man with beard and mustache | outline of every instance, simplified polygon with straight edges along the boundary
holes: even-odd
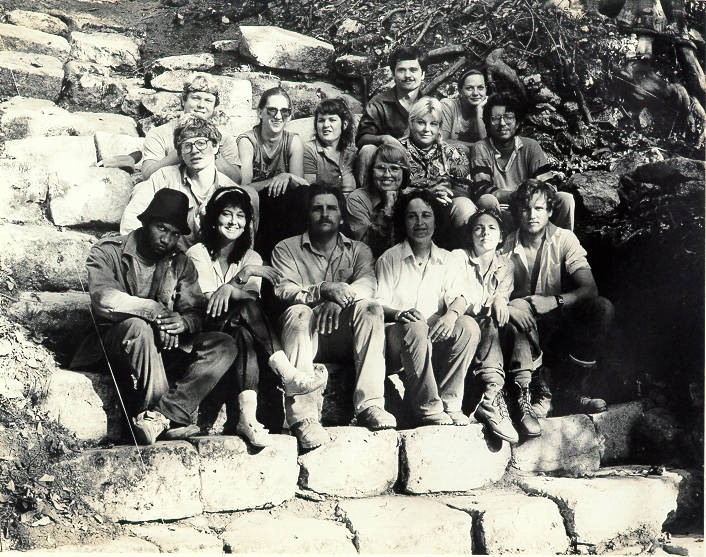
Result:
[[[377,147],[382,144],[390,144],[403,149],[399,139],[407,135],[409,130],[409,110],[420,96],[420,89],[425,76],[426,64],[422,51],[416,47],[400,47],[390,54],[388,63],[394,79],[395,86],[374,96],[367,104],[363,113],[357,130],[356,145],[359,149],[358,160],[358,167],[356,175],[359,187],[366,187],[370,164]]]
[[[355,363],[354,423],[375,430],[397,427],[395,417],[384,410],[384,325],[382,308],[374,301],[376,284],[371,251],[364,243],[350,239],[339,232],[345,200],[339,188],[315,184],[310,186],[308,206],[308,229],[304,234],[285,239],[276,245],[272,254],[272,266],[283,275],[275,287],[275,296],[288,306],[280,318],[282,342],[287,357],[303,373],[314,374],[314,360],[349,362],[352,355]],[[297,438],[302,449],[312,449],[328,442],[329,436],[319,422],[318,415],[322,386],[310,393],[296,392],[285,383],[285,412],[288,425]]]
[[[158,439],[181,439],[200,433],[194,419],[200,402],[206,397],[233,363],[236,350],[231,336],[221,332],[200,333],[206,300],[199,286],[197,272],[191,260],[177,248],[178,238],[190,232],[187,220],[189,199],[182,193],[169,188],[157,192],[149,205],[138,217],[143,225],[127,235],[103,239],[91,248],[86,264],[91,301],[101,338],[87,338],[71,364],[75,368],[86,368],[100,360],[101,344],[133,420],[135,437],[140,444],[152,444]],[[170,386],[169,377],[177,380]]]

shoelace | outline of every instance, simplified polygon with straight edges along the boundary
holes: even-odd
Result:
[[[531,405],[530,393],[529,388],[522,388],[521,390],[520,397],[518,401],[520,410],[522,414],[529,414],[535,418],[537,417]]]
[[[504,396],[503,395],[502,390],[499,390],[494,400],[494,405],[498,406],[501,416],[505,418],[505,417],[509,418],[509,413]]]

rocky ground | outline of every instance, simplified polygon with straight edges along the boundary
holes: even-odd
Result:
[[[647,552],[703,550],[698,539],[670,540],[663,533],[703,531],[703,262],[704,172],[698,91],[685,87],[672,33],[656,37],[651,71],[636,76],[630,56],[637,43],[616,20],[569,2],[561,9],[518,1],[384,4],[380,2],[249,2],[8,0],[0,28],[0,125],[3,154],[0,163],[0,428],[0,547],[170,552],[175,550],[345,552]],[[140,149],[145,130],[175,115],[183,76],[198,70],[216,74],[225,92],[220,116],[235,134],[253,124],[253,108],[263,90],[279,83],[293,95],[296,115],[289,128],[305,136],[312,134],[312,110],[321,97],[343,95],[357,114],[365,98],[391,78],[382,61],[391,48],[411,37],[434,54],[426,82],[432,94],[454,94],[453,75],[464,66],[488,65],[497,86],[514,86],[532,106],[524,133],[538,139],[563,172],[559,186],[575,193],[579,203],[577,232],[588,250],[602,293],[615,302],[618,318],[600,380],[611,409],[606,415],[557,417],[544,421],[544,437],[513,447],[491,444],[477,424],[465,429],[434,428],[374,434],[348,427],[347,370],[333,367],[324,403],[324,419],[337,439],[328,448],[298,456],[292,438],[278,435],[275,446],[257,455],[237,438],[220,436],[187,443],[162,443],[139,454],[124,444],[124,422],[109,375],[66,370],[72,351],[90,327],[83,260],[95,239],[115,230],[137,174],[121,169],[97,167],[96,162]],[[687,35],[702,48],[703,19],[696,5],[688,2]],[[392,379],[386,387],[389,406],[398,412],[401,384]],[[203,424],[214,433],[222,433],[223,414]],[[621,6],[602,2],[602,14],[617,16]],[[280,25],[306,34],[293,35],[260,25]]]

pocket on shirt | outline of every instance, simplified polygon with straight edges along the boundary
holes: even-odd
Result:
[[[334,276],[334,282],[348,282],[349,278],[353,275],[353,269],[349,267],[343,267],[345,268],[340,268],[335,271]]]

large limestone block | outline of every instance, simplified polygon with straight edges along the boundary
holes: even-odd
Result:
[[[229,553],[282,554],[316,554],[329,555],[348,554],[352,555],[357,553],[352,541],[352,536],[344,525],[335,521],[301,517],[284,513],[275,517],[264,511],[244,514],[234,519],[229,525],[221,537],[224,543],[224,550]]]
[[[664,160],[664,151],[656,147],[652,147],[646,150],[631,150],[616,160],[611,163],[609,170],[621,176],[630,173],[640,166],[647,164]]]
[[[77,485],[83,496],[83,500],[95,511],[117,521],[137,522],[178,519],[197,515],[203,513],[203,506],[199,497],[201,486],[199,475],[199,458],[194,447],[185,441],[173,441],[137,448],[132,445],[86,451],[77,457],[58,464],[56,473],[66,476],[69,481]]]
[[[312,116],[316,107],[320,101],[326,98],[334,98],[341,97],[345,101],[352,113],[362,113],[363,109],[363,105],[355,98],[332,84],[320,81],[312,82],[305,82],[287,81],[283,80],[280,85],[291,97],[295,117],[305,117]]]
[[[122,155],[126,155],[138,151],[142,151],[144,142],[144,138],[130,135],[112,133],[100,131],[95,134],[94,138],[98,162],[111,157]],[[141,161],[136,166],[138,169],[141,165]]]
[[[600,216],[605,216],[611,213],[618,207],[620,200],[618,195],[618,191],[620,183],[620,178],[618,174],[604,171],[589,171],[572,175],[568,183],[568,187],[576,192],[584,207],[591,215]]]
[[[637,424],[644,415],[642,404],[638,401],[610,406],[606,412],[590,415],[601,441],[601,465],[627,461],[636,456],[634,435]]]
[[[47,99],[54,101],[58,98],[61,90],[64,74],[64,69],[62,61],[54,57],[40,54],[1,50],[0,55],[0,96],[13,96],[17,95]]]
[[[0,23],[0,38],[4,44],[4,49],[23,52],[41,54],[54,57],[64,62],[68,59],[70,50],[69,42],[61,36],[51,34],[21,26]]]
[[[51,220],[58,226],[66,226],[95,223],[118,225],[124,209],[128,204],[132,190],[133,182],[130,174],[118,168],[108,168],[92,167],[80,169],[67,169],[58,171],[58,184],[49,190],[49,211]]]
[[[302,142],[305,143],[315,137],[314,118],[312,115],[311,117],[301,118],[288,121],[285,125],[285,129],[290,132],[298,134],[300,137]]]
[[[132,70],[136,69],[140,60],[139,45],[127,36],[111,33],[98,32],[94,33],[85,33],[76,31],[71,33],[71,58],[88,62],[118,70]]]
[[[16,9],[6,13],[7,21],[15,25],[55,35],[61,35],[68,32],[68,26],[58,18],[43,13]]]
[[[200,552],[223,553],[223,542],[215,535],[200,531],[190,527],[177,524],[143,524],[141,525],[130,525],[129,530],[135,535],[146,540],[159,548],[159,552],[165,553]]]
[[[242,510],[277,505],[294,496],[297,485],[298,472],[296,438],[284,435],[272,435],[273,444],[254,454],[242,438],[234,436],[197,437],[192,439],[201,460],[200,468],[202,487],[201,497],[206,511],[212,512]]]
[[[0,105],[0,126],[6,139],[20,139],[33,136],[92,135],[98,131],[102,131],[137,136],[137,128],[134,120],[127,116],[109,113],[76,112],[72,113],[45,100],[14,97]]]
[[[34,332],[51,336],[53,340],[59,339],[76,347],[82,337],[81,333],[86,331],[91,325],[90,316],[90,298],[88,293],[76,291],[66,292],[24,292],[19,295],[18,300],[10,305],[8,309],[8,315]]]
[[[77,545],[68,545],[58,546],[52,549],[41,548],[40,552],[54,552],[67,554],[84,553],[128,554],[139,553],[159,553],[159,547],[145,540],[130,536],[121,536],[108,541],[103,541],[95,543],[90,542]]]
[[[0,236],[3,242],[1,257],[4,268],[9,269],[17,286],[22,289],[41,290],[81,290],[81,284],[86,284],[87,276],[85,269],[85,261],[90,249],[96,238],[88,234],[72,231],[60,231],[50,226],[22,225],[6,224],[0,226]]]
[[[111,75],[108,69],[93,63],[82,61],[72,60],[65,65],[66,91],[65,98],[74,104],[84,109],[89,108],[99,110],[115,110],[120,108],[125,100],[129,89],[141,86],[141,80],[137,78],[124,77]]]
[[[224,76],[210,76],[219,88],[219,100],[218,109],[227,115],[241,113],[252,108],[252,86],[248,80]],[[184,83],[192,78],[197,73],[184,70],[175,70],[165,72],[151,79],[152,88],[174,92],[182,92]]]
[[[43,206],[46,199],[49,186],[56,183],[57,179],[56,173],[50,171],[45,167],[23,162],[8,160],[0,160],[0,220],[18,223],[37,223],[46,222]]]
[[[525,440],[521,444],[513,446],[513,464],[517,469],[527,472],[553,472],[571,475],[581,475],[597,470],[600,465],[600,454],[601,444],[600,439],[590,418],[585,415],[572,415],[555,418],[540,419],[542,433],[540,437]]]
[[[620,536],[623,541],[641,537],[658,535],[667,516],[677,508],[678,482],[673,477],[665,476],[631,477],[613,476],[609,477],[578,479],[570,478],[528,477],[520,479],[519,484],[527,493],[547,497],[555,502],[561,509],[568,535],[576,537],[579,542],[595,544],[604,544]]]
[[[132,85],[126,88],[125,94],[120,107],[121,112],[132,117],[138,118],[144,116],[144,107],[142,103],[142,100],[157,93],[152,89],[146,88],[140,85]]]
[[[131,32],[131,30],[103,12],[98,15],[94,15],[82,10],[76,11],[69,9],[49,9],[47,13],[51,15],[59,18],[66,22],[72,29],[85,30],[103,31],[107,30],[119,33]]]
[[[465,496],[453,496],[436,500],[453,508],[467,512],[474,518],[474,536],[480,546],[475,551],[491,555],[524,553],[545,555],[566,553],[569,548],[569,543],[559,509],[551,500],[540,497],[529,497],[521,493],[494,490],[488,492],[484,491]]]
[[[159,91],[151,95],[146,95],[142,97],[141,102],[143,107],[150,113],[154,115],[159,116],[166,120],[172,119],[181,113],[181,94],[163,91]]]
[[[88,168],[97,162],[93,138],[89,136],[55,136],[51,137],[36,137],[7,141],[5,145],[5,155],[21,162],[32,165],[41,165],[57,171],[64,168],[76,169],[81,168]]]
[[[224,126],[235,139],[242,133],[251,129],[259,122],[259,118],[255,110],[252,110],[239,115],[231,115]]]
[[[398,436],[396,431],[392,430],[373,432],[361,427],[336,427],[327,429],[332,438],[331,442],[314,451],[305,454],[299,457],[300,471],[299,480],[300,486],[319,493],[347,497],[364,497],[382,494],[392,489],[398,475]]]
[[[263,72],[245,71],[224,71],[224,75],[238,79],[250,81],[252,89],[252,107],[255,108],[257,107],[263,92],[269,89],[279,87],[281,82],[278,76]]]
[[[274,26],[240,26],[242,37],[240,48],[241,55],[253,60],[259,65],[276,69],[296,70],[306,74],[325,75],[329,74],[329,67],[335,55],[334,48],[332,44],[292,31]]]
[[[119,404],[119,400],[111,377],[107,374],[61,370],[57,370],[49,376],[46,390],[39,405],[41,410],[80,439],[93,442],[99,442],[119,439],[122,433],[125,419]]]
[[[346,523],[355,536],[354,541],[359,553],[397,553],[426,555],[435,554],[469,554],[473,551],[471,545],[472,523],[471,516],[464,512],[451,509],[446,506],[431,499],[403,496],[383,496],[375,498],[343,500],[339,501],[336,512]]]
[[[210,53],[199,53],[197,54],[177,55],[160,58],[155,60],[152,65],[152,73],[158,73],[173,70],[204,71],[210,71],[215,65],[214,55]]]
[[[408,493],[418,493],[466,491],[478,488],[500,480],[504,474],[510,459],[510,448],[507,443],[491,438],[486,439],[480,423],[462,427],[440,426],[428,426],[400,432],[401,443],[400,454],[400,472],[402,489]]]

